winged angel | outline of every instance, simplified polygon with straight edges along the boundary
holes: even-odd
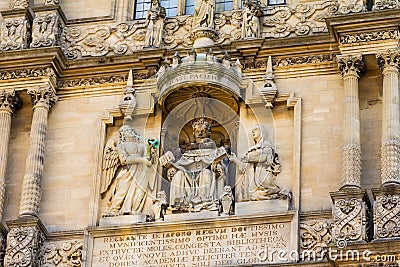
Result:
[[[119,140],[113,139],[108,142],[105,148],[103,156],[103,168],[101,188],[102,198],[109,191],[111,191],[110,204],[109,210],[103,215],[107,217],[136,214],[142,212],[144,206],[149,192],[154,191],[156,183],[155,179],[156,165],[158,161],[157,155],[157,151],[153,149],[150,143],[142,140],[139,137],[131,127],[127,125],[123,125],[119,130],[120,135]]]

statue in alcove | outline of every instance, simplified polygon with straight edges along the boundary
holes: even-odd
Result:
[[[148,10],[146,19],[147,23],[147,28],[145,38],[145,48],[149,47],[150,48],[157,48],[161,47],[162,43],[162,38],[164,26],[164,21],[166,14],[165,8],[160,5],[160,0],[152,0],[152,7]]]
[[[133,128],[128,125],[123,125],[119,130],[120,135],[119,140],[112,139],[106,145],[103,157],[103,176],[101,188],[102,197],[111,190],[110,207],[104,217],[111,217],[121,215],[129,215],[138,214],[142,212],[148,193],[155,189],[155,169],[153,165],[157,163],[157,152],[152,146],[151,142],[143,141],[136,133]]]
[[[233,153],[229,157],[229,159],[237,164],[238,168],[238,179],[242,181],[240,188],[240,196],[239,201],[249,201],[276,199],[284,199],[291,198],[291,193],[286,189],[279,187],[276,183],[277,176],[280,172],[280,164],[278,155],[272,145],[267,139],[267,131],[263,126],[259,125],[251,130],[251,134],[255,145],[250,147],[244,157],[240,159]]]
[[[201,27],[213,28],[214,22],[214,11],[215,7],[214,2],[216,0],[196,0],[195,3],[195,8],[193,18],[193,23],[192,28]]]
[[[260,34],[260,21],[259,17],[262,16],[261,6],[260,5],[257,1],[253,0],[246,0],[244,3],[243,17],[243,21],[242,32],[243,38],[258,38]]]
[[[221,179],[225,179],[225,166],[222,161],[227,156],[226,151],[223,147],[217,148],[215,142],[210,138],[211,130],[211,120],[202,117],[194,120],[192,124],[193,134],[195,141],[182,155],[180,159],[176,161],[173,153],[169,151],[159,159],[163,166],[168,168],[167,175],[170,182],[170,206],[172,210],[185,211],[199,211],[203,209],[214,210],[218,210],[218,203],[216,188],[217,180]]]

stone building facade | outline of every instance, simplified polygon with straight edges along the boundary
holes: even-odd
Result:
[[[337,1],[269,0],[194,0],[1,0],[0,5],[0,196],[1,237],[0,255],[3,266],[94,266],[98,267],[145,266],[347,266],[359,267],[400,266],[400,117],[399,72],[400,8],[398,0],[341,0]]]

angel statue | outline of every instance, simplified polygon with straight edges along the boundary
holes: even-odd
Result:
[[[127,215],[138,214],[142,211],[146,201],[148,193],[155,189],[155,168],[151,166],[157,163],[157,152],[151,147],[151,143],[142,140],[129,125],[123,125],[119,130],[120,135],[119,140],[112,139],[106,145],[103,157],[103,177],[101,187],[101,193],[103,198],[107,191],[111,191],[110,206],[104,217],[109,217],[121,215]]]

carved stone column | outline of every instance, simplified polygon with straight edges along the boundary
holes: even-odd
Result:
[[[400,237],[400,143],[400,110],[399,105],[400,101],[399,90],[399,78],[400,56],[399,51],[395,51],[377,55],[378,64],[382,71],[383,77],[383,103],[382,126],[382,143],[381,166],[381,176],[382,184],[381,188],[372,189],[374,200],[374,214],[373,218],[374,224],[374,238],[379,239],[396,238]]]
[[[399,71],[400,55],[397,51],[389,53],[377,55],[378,63],[383,75],[383,104],[382,127],[381,170],[381,178],[383,186],[391,184],[400,185],[400,120],[399,122],[400,114],[400,109],[399,105],[400,101],[399,94]]]
[[[360,188],[361,168],[360,128],[359,110],[358,83],[359,76],[364,67],[364,63],[361,55],[355,56],[339,56],[337,57],[339,69],[342,74],[344,82],[344,108],[343,131],[343,140],[342,153],[343,163],[342,184],[342,188]]]
[[[33,105],[34,103],[33,112],[33,116],[30,135],[30,144],[28,156],[26,162],[26,169],[23,181],[20,206],[19,217],[23,217],[27,215],[37,217],[39,212],[39,208],[41,196],[41,184],[43,168],[43,160],[45,148],[45,141],[48,115],[49,109],[55,104],[56,98],[54,91],[48,87],[42,87],[35,89],[28,89],[27,93],[31,98]]]
[[[361,189],[361,159],[360,136],[359,102],[358,93],[358,82],[359,76],[364,68],[364,63],[361,55],[356,55],[352,56],[337,56],[339,69],[342,74],[344,82],[344,108],[343,131],[343,143],[342,152],[343,162],[342,185],[339,191],[331,193],[331,197],[333,202],[332,210],[333,214],[332,231],[332,236],[337,245],[342,248],[349,242],[360,242],[369,240],[369,228],[370,222],[369,217],[370,205],[366,191]]]
[[[2,217],[3,212],[6,176],[6,172],[8,153],[9,141],[11,125],[11,119],[13,112],[17,109],[21,107],[21,101],[16,92],[14,90],[6,92],[4,91],[0,92],[0,222]],[[5,250],[5,232],[1,226],[0,228],[0,261],[3,262]]]

